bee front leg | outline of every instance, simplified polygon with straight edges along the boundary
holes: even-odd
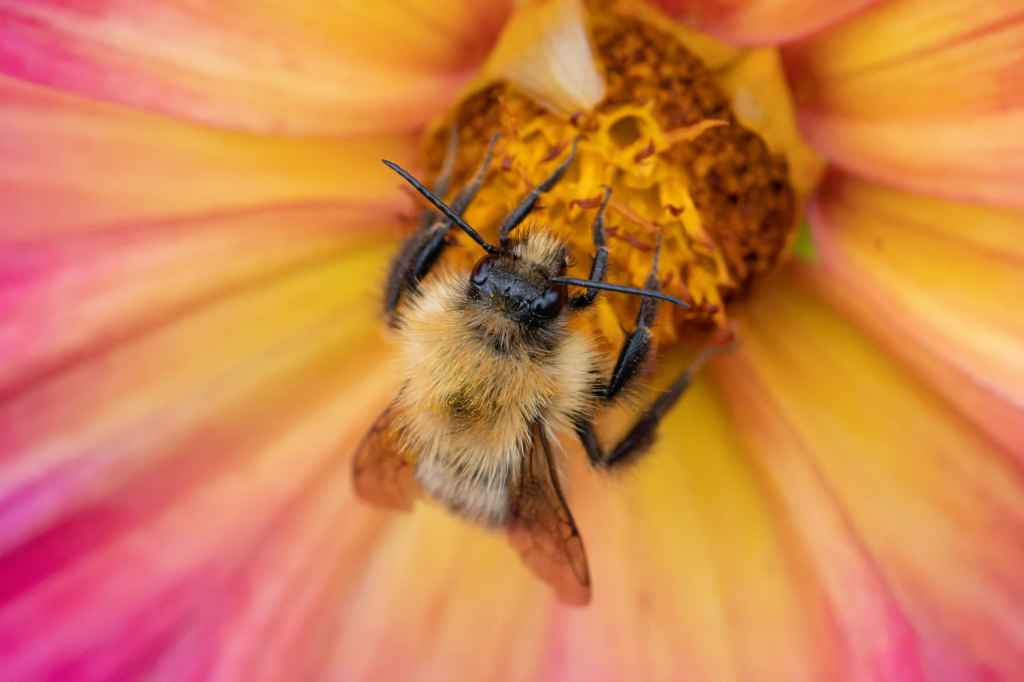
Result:
[[[578,137],[572,141],[570,151],[565,160],[552,172],[550,176],[528,193],[504,220],[499,230],[499,242],[502,248],[506,248],[509,244],[512,232],[529,214],[534,208],[541,194],[548,192],[557,184],[575,158],[577,149]]]
[[[588,279],[597,282],[603,282],[606,274],[609,255],[606,243],[606,238],[604,224],[604,214],[611,195],[611,188],[607,188],[594,220],[592,230],[595,252],[593,258],[590,274]],[[581,310],[593,304],[598,294],[598,289],[587,289],[584,293],[573,296],[569,301],[569,306],[575,310]]]
[[[399,321],[398,306],[403,295],[418,288],[419,282],[428,275],[449,242],[448,235],[452,227],[451,221],[438,215],[433,211],[425,211],[417,230],[403,243],[391,264],[386,282],[384,302],[385,313],[391,326],[396,326]],[[452,210],[461,217],[479,191],[488,171],[498,136],[494,135],[490,141],[482,161],[471,179],[451,203]],[[440,196],[447,192],[457,151],[457,134],[453,131],[440,176],[433,191]]]
[[[617,397],[639,372],[649,354],[652,341],[651,329],[657,317],[657,299],[645,297],[641,301],[640,306],[635,322],[635,328],[627,337],[620,351],[611,377],[603,392],[605,400],[610,401]],[[657,270],[660,247],[656,250],[650,272],[645,283],[646,289],[655,291],[659,290]]]

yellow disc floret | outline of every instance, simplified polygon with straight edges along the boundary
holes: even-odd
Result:
[[[796,225],[797,207],[785,159],[772,153],[757,134],[740,124],[710,70],[673,35],[640,18],[618,13],[605,3],[590,3],[589,24],[599,65],[607,85],[607,95],[595,108],[567,116],[548,110],[507,83],[493,83],[466,96],[430,134],[426,156],[435,173],[440,167],[453,125],[460,141],[453,186],[457,188],[471,176],[493,134],[500,133],[491,174],[465,217],[484,234],[492,237],[504,216],[563,159],[572,140],[579,138],[576,162],[552,191],[544,195],[528,221],[541,224],[565,240],[572,255],[570,275],[586,277],[590,267],[592,219],[606,187],[613,189],[606,219],[610,257],[608,281],[642,287],[658,243],[661,249],[659,273],[662,290],[690,301],[692,309],[665,311],[656,332],[661,342],[672,341],[687,326],[725,324],[727,301],[741,294],[755,277],[770,270],[778,262]],[[602,312],[608,326],[629,327],[638,302],[630,297],[605,297]],[[465,258],[478,255],[467,247]]]

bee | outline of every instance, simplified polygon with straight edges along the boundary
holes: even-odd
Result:
[[[643,412],[623,438],[609,450],[601,447],[592,423],[600,408],[617,400],[636,378],[651,349],[658,299],[686,308],[688,303],[659,291],[657,272],[658,248],[643,289],[604,282],[609,257],[603,220],[612,190],[606,189],[592,224],[593,256],[589,279],[567,277],[568,247],[552,233],[537,227],[516,232],[542,194],[553,188],[575,159],[576,143],[550,176],[526,195],[500,226],[497,246],[490,243],[462,218],[488,173],[496,136],[472,177],[448,206],[442,199],[448,183],[445,170],[433,192],[399,165],[383,161],[434,206],[393,259],[385,289],[385,311],[399,338],[405,375],[397,395],[374,423],[354,455],[353,478],[357,494],[366,501],[392,508],[409,509],[421,492],[467,520],[504,531],[528,567],[551,586],[565,603],[586,604],[590,597],[590,577],[584,545],[563,491],[554,447],[558,433],[575,432],[595,467],[614,468],[641,453],[653,440],[659,420],[679,399],[704,355],[686,370]],[[594,340],[570,326],[570,318],[593,305],[600,290],[642,297],[634,328],[626,337],[613,368]],[[471,272],[439,272],[428,278],[450,240],[449,232],[458,227],[484,251]]]

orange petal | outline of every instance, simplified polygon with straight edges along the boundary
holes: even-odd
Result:
[[[889,351],[913,367],[925,381],[1005,447],[1024,456],[1024,324],[1012,306],[1024,287],[1024,211],[965,205],[911,195],[835,173],[824,186],[810,213],[822,268],[807,271],[808,278],[832,301],[872,334]]]
[[[278,133],[347,134],[416,127],[445,106],[486,55],[510,10],[510,1],[471,3],[461,0],[438,0],[428,3],[368,3],[358,0],[253,3],[242,0],[200,4],[169,0],[138,3],[127,0],[44,0],[28,3],[15,0],[0,2],[0,72],[54,87],[221,126]]]
[[[772,44],[786,42],[808,34],[842,20],[873,4],[879,0],[832,0],[825,2],[810,0],[654,0],[664,10],[681,21],[731,42],[742,44]]]
[[[136,227],[185,216],[215,218],[245,210],[325,206],[390,216],[409,204],[399,191],[400,183],[380,162],[380,157],[407,158],[415,148],[412,136],[377,136],[348,141],[259,135],[218,130],[83,99],[0,76],[0,149],[0,172],[4,194],[2,238],[22,240],[105,227]]]
[[[890,606],[909,620],[894,635],[879,636],[874,626],[846,632],[864,653],[881,644],[897,646],[898,657],[884,660],[868,654],[854,679],[1016,679],[1024,646],[1019,605],[1024,603],[1024,586],[1019,569],[1024,559],[1024,483],[1019,460],[980,433],[939,394],[918,382],[913,374],[815,296],[799,277],[783,276],[754,299],[739,316],[742,348],[737,364],[719,364],[719,376],[743,438],[797,533],[840,624],[858,616],[869,599],[888,592]],[[849,585],[850,559],[857,556],[862,576],[874,576],[871,583]],[[847,537],[846,548],[835,546],[835,532]]]
[[[885,3],[785,51],[802,127],[814,145],[837,163],[860,174],[907,189],[957,198],[1024,206],[1024,83],[1021,56],[1024,45],[1024,16],[1019,3],[970,0],[955,3],[926,0],[900,0]]]

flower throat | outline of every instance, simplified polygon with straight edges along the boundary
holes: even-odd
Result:
[[[457,188],[471,178],[495,133],[499,133],[492,169],[466,215],[468,222],[489,237],[520,198],[549,174],[577,137],[577,158],[560,183],[543,195],[528,222],[541,224],[568,243],[571,275],[586,277],[592,257],[591,221],[607,187],[613,189],[605,220],[610,254],[608,280],[642,287],[654,250],[660,242],[660,290],[686,300],[691,308],[666,310],[654,333],[661,343],[672,343],[686,328],[726,325],[728,304],[779,262],[794,234],[798,211],[785,157],[772,153],[759,135],[740,124],[712,72],[672,34],[637,16],[627,16],[597,2],[589,4],[588,18],[598,66],[606,81],[606,97],[592,109],[567,116],[550,111],[507,83],[493,83],[466,96],[427,137],[426,159],[434,175],[439,174],[454,129],[459,141],[451,186]],[[631,297],[607,297],[598,324],[610,335],[629,325],[639,303]],[[480,255],[475,247],[454,250],[469,262]]]

